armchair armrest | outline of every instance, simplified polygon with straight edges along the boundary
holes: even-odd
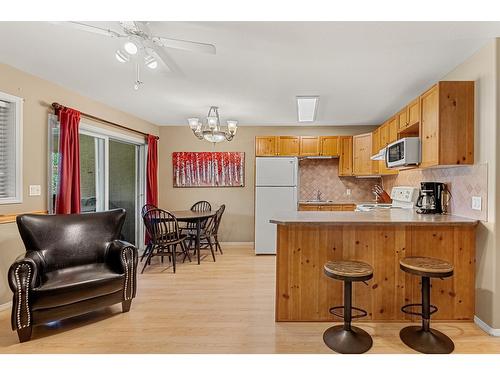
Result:
[[[13,293],[13,300],[11,320],[11,325],[13,330],[19,330],[31,326],[31,320],[30,291],[39,285],[39,276],[42,270],[40,263],[32,254],[27,253],[18,257],[10,267],[8,273],[8,278],[9,286]]]
[[[129,300],[135,297],[136,291],[137,279],[136,279],[138,259],[138,253],[135,246],[127,242],[119,240],[115,240],[109,244],[106,255],[106,261],[108,265],[118,272],[125,274],[124,289],[124,300]]]

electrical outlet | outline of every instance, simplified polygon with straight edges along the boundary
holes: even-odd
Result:
[[[471,207],[474,211],[475,210],[481,211],[482,201],[481,197],[477,196],[472,196],[472,202]]]
[[[41,194],[41,186],[39,185],[29,185],[29,195],[32,196],[40,196]]]
[[[351,189],[347,188],[349,189],[346,189],[346,195],[349,196],[351,195]]]

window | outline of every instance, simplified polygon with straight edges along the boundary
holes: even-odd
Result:
[[[22,203],[22,184],[21,180],[22,176],[21,151],[22,117],[22,107],[23,99],[0,92],[0,204]]]

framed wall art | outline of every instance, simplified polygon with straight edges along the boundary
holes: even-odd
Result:
[[[245,152],[172,152],[173,174],[173,187],[241,187],[245,186]]]

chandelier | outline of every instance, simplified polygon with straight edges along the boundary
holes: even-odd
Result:
[[[188,121],[189,125],[195,136],[199,139],[214,143],[218,143],[225,140],[230,141],[233,139],[236,133],[238,121],[232,120],[227,120],[227,129],[221,129],[220,120],[218,109],[216,106],[211,106],[208,113],[205,124],[203,123],[197,118],[189,118]]]

